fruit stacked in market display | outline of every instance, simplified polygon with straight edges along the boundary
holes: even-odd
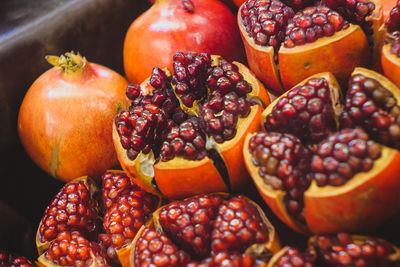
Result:
[[[320,1],[289,1],[269,0],[249,0],[242,5],[238,12],[238,22],[242,38],[245,45],[248,62],[251,70],[266,84],[267,88],[279,93],[284,92],[311,75],[325,71],[332,72],[341,84],[345,83],[355,66],[369,66],[377,55],[381,35],[378,30],[383,22],[381,1],[373,0],[335,1],[326,0]]]
[[[121,111],[115,119],[113,134],[114,144],[122,167],[134,181],[151,192],[173,198],[180,198],[202,193],[243,189],[250,181],[244,165],[241,151],[246,133],[257,131],[261,121],[261,113],[264,107],[269,104],[269,98],[263,86],[245,66],[237,62],[230,62],[218,56],[212,56],[206,53],[189,52],[185,53],[179,52],[174,55],[173,74],[167,69],[154,68],[151,76],[140,85],[130,85],[127,89],[127,95],[132,102],[128,110]]]
[[[181,201],[174,201],[162,207],[154,213],[152,223],[143,227],[139,232],[132,251],[133,266],[237,266],[249,267],[254,266],[265,266],[271,255],[279,250],[279,243],[274,229],[259,206],[242,195],[232,196],[222,193],[197,195]]]
[[[350,77],[344,106],[341,97],[341,90],[332,74],[321,73],[307,79],[282,95],[263,111],[263,125],[264,131],[248,135],[244,147],[244,155],[247,168],[267,204],[284,222],[297,231],[320,233],[333,233],[341,231],[364,231],[373,229],[400,210],[398,189],[400,185],[398,177],[400,159],[398,150],[399,146],[398,104],[397,104],[399,89],[385,77],[373,71],[357,67]]]
[[[141,226],[145,224],[150,217],[152,212],[159,206],[160,202],[159,198],[146,192],[133,183],[130,178],[121,171],[108,171],[102,175],[102,184],[101,189],[88,177],[77,178],[68,183],[59,191],[45,211],[37,231],[36,244],[40,256],[38,260],[41,266],[101,266],[122,264],[129,267],[129,257],[132,242]]]

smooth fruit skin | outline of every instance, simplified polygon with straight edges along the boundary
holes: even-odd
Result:
[[[152,74],[150,73],[155,65],[161,68],[167,67],[172,70],[172,59],[176,51],[200,51],[221,56],[230,61],[236,60],[244,63],[245,58],[243,46],[241,41],[237,24],[234,16],[228,8],[222,3],[216,0],[191,0],[194,7],[194,12],[185,11],[182,5],[182,0],[157,0],[152,7],[133,22],[127,32],[124,44],[123,55],[125,72],[129,81],[133,83],[140,83]]]
[[[336,77],[341,84],[346,84],[347,79],[355,67],[360,66],[368,66],[370,51],[368,45],[367,39],[361,28],[358,26],[351,25],[348,29],[337,32],[334,36],[322,38],[313,43],[300,46],[293,48],[286,48],[282,46],[279,52],[279,63],[282,82],[284,88],[291,88],[306,78],[322,71],[329,71]]]
[[[394,83],[399,87],[400,87],[400,58],[390,52],[391,48],[391,44],[389,43],[385,44],[382,48],[381,59],[381,63],[384,75],[387,77]]]
[[[60,70],[53,68],[42,74],[32,85],[27,92],[20,108],[18,122],[18,131],[22,144],[33,161],[45,171],[54,177],[67,182],[79,176],[88,175],[98,178],[106,169],[118,166],[118,161],[113,147],[111,125],[117,113],[128,106],[128,101],[125,95],[125,90],[128,83],[121,75],[103,66],[88,62],[84,68],[73,73],[64,73]]]

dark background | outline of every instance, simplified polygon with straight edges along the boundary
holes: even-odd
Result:
[[[17,134],[17,124],[18,110],[24,95],[35,79],[51,66],[44,59],[45,55],[59,55],[71,50],[78,51],[90,61],[107,66],[123,75],[122,50],[125,33],[134,19],[151,6],[147,0],[2,0],[0,6],[0,173],[0,248],[21,254],[33,259],[37,258],[34,236],[45,208],[64,183],[52,178],[36,166],[27,155],[22,147]],[[283,244],[305,244],[306,238],[292,231],[278,221],[263,204],[264,209],[276,227]],[[372,234],[386,238],[398,244],[400,243],[400,218],[395,218]],[[262,204],[259,196],[253,189],[247,194]]]
[[[60,55],[71,50],[78,51],[90,61],[104,65],[118,72],[123,75],[122,52],[124,37],[129,26],[134,19],[150,7],[150,3],[146,0],[2,0],[0,6],[0,161],[0,249],[5,249],[25,255],[32,258],[36,258],[36,248],[32,240],[45,208],[63,184],[52,178],[36,166],[28,156],[22,147],[17,134],[17,120],[19,107],[27,90],[36,78],[50,67],[44,58],[47,55]]]

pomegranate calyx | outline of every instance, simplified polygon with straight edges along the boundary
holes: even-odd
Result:
[[[86,58],[80,55],[79,52],[76,54],[72,51],[68,52],[64,55],[58,56],[60,57],[49,55],[45,56],[45,58],[49,64],[50,64],[56,68],[61,70],[65,73],[71,72],[72,73],[76,72],[77,70],[81,70],[85,67],[87,62]]]

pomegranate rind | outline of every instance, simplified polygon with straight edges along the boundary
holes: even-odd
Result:
[[[268,185],[264,183],[263,178],[259,175],[258,168],[253,165],[252,156],[248,149],[251,138],[257,134],[255,133],[247,135],[244,143],[243,152],[244,161],[248,172],[252,178],[256,186],[258,191],[262,197],[265,202],[278,218],[291,228],[298,232],[309,234],[308,228],[303,225],[297,222],[291,218],[286,209],[284,202],[284,198],[286,194],[283,190],[274,190]]]
[[[181,199],[186,197],[203,193],[207,193],[230,190],[225,183],[211,159],[207,157],[199,161],[187,160],[181,157],[176,157],[172,160],[165,162],[159,161],[155,164],[156,161],[151,151],[148,155],[140,153],[135,160],[131,160],[126,156],[126,151],[122,145],[114,122],[112,131],[114,146],[117,152],[117,156],[122,168],[133,181],[145,190],[159,196],[165,196],[170,199]],[[263,107],[255,105],[251,107],[251,113],[245,118],[238,117],[237,132],[234,138],[221,144],[216,145],[218,151],[223,159],[228,170],[232,188],[237,191],[245,186],[250,179],[243,162],[241,150],[247,132],[252,132],[258,130],[260,123],[260,117]],[[247,95],[259,100],[263,106],[268,106],[270,102],[269,94],[263,85],[255,76],[251,70],[239,62],[233,61],[244,78],[252,87],[252,91]],[[151,89],[149,85],[149,77],[141,85],[142,93],[147,94],[151,94]],[[217,65],[222,56],[212,55],[212,66]],[[196,107],[185,109],[197,115]],[[154,178],[157,185],[154,184]],[[165,72],[169,71],[164,68]]]
[[[252,91],[248,92],[248,96],[257,98],[262,102],[265,107],[269,105],[271,101],[268,91],[266,90],[264,86],[252,71],[244,65],[238,62],[234,61],[233,60],[233,64],[235,64],[238,68],[239,73],[241,73],[246,81],[250,84],[252,85]]]
[[[357,25],[350,25],[347,29],[336,32],[333,36],[321,38],[312,43],[296,46],[293,48],[287,48],[282,44],[278,54],[281,79],[284,88],[289,89],[306,78],[322,71],[331,72],[338,79],[341,84],[346,84],[348,78],[356,66],[368,66],[371,52],[368,43],[367,38],[362,29]]]
[[[69,182],[70,183],[82,181],[88,189],[90,196],[93,196],[98,190],[98,189],[95,183],[90,177],[86,176],[84,176],[76,178]],[[42,242],[40,240],[40,226],[42,225],[42,221],[41,220],[37,229],[36,234],[35,241],[38,253],[38,255],[41,255],[49,248],[50,244],[53,240]]]
[[[400,170],[400,151],[388,147],[382,146],[382,154],[380,158],[375,161],[372,169],[366,173],[362,172],[357,174],[344,185],[339,187],[327,186],[322,188],[318,186],[313,182],[310,187],[305,193],[304,197],[306,222],[310,230],[314,233],[331,233],[341,231],[347,231],[351,232],[374,229],[396,212],[400,210],[400,196],[397,191],[400,186],[400,181],[397,177]],[[361,74],[367,77],[375,79],[385,88],[391,91],[398,102],[400,99],[400,89],[384,76],[371,70],[357,67],[351,75]]]
[[[274,190],[268,185],[264,183],[263,178],[259,175],[258,168],[253,163],[251,154],[248,149],[250,140],[256,133],[250,133],[252,134],[247,134],[242,151],[246,168],[257,188],[260,194],[266,203],[279,218],[290,227],[296,231],[302,233],[309,233],[308,227],[292,219],[288,213],[284,204],[284,198],[286,194],[283,190]],[[296,87],[304,84],[309,80],[315,78],[322,78],[326,79],[329,85],[333,110],[336,115],[339,115],[343,108],[341,102],[342,95],[340,87],[335,77],[330,72],[324,72],[313,75],[295,86]],[[265,130],[264,125],[265,118],[272,112],[273,108],[277,103],[281,97],[284,97],[291,91],[289,90],[273,101],[262,113],[261,127]],[[335,116],[336,123],[339,124],[338,116]]]
[[[198,194],[220,191],[226,191],[228,190],[221,176],[216,168],[210,158],[206,157],[199,161],[187,160],[181,157],[175,157],[174,159],[167,162],[160,161],[154,165],[154,172],[157,185],[163,195],[170,199],[179,199]]]
[[[122,168],[125,172],[133,181],[136,184],[148,192],[156,195],[161,196],[159,191],[152,182],[154,176],[144,174],[140,169],[141,169],[140,161],[137,157],[134,161],[130,160],[126,154],[126,150],[122,146],[119,135],[116,128],[115,123],[113,123],[112,127],[112,131],[113,141],[115,149],[119,161]],[[137,156],[142,155],[139,157],[146,157],[141,153]],[[151,156],[149,160],[151,162]],[[145,163],[148,164],[153,164],[151,163]]]
[[[395,263],[398,263],[400,259],[400,250],[398,247],[391,243],[383,239],[374,237],[374,239],[380,242],[381,243],[385,244],[389,247],[393,249],[393,253],[387,256],[389,260]],[[372,237],[361,235],[351,235],[352,238],[355,244],[361,244],[363,243],[367,240],[371,238]],[[310,237],[308,241],[308,246],[314,249],[314,245],[318,236],[315,235]]]
[[[349,232],[372,230],[395,213],[400,210],[400,196],[397,191],[400,186],[398,175],[400,171],[400,154],[397,150],[386,147],[382,147],[382,154],[380,158],[375,161],[372,169],[367,172],[358,173],[345,184],[339,187],[331,186],[317,187],[315,180],[304,194],[305,212],[305,216],[308,227],[314,233],[332,233],[344,231]]]
[[[387,77],[394,83],[399,87],[400,87],[400,58],[396,55],[392,53],[391,52],[391,44],[390,43],[386,44],[382,47],[381,58],[381,63],[384,75]]]
[[[63,265],[57,265],[50,261],[45,258],[45,254],[43,254],[39,256],[37,260],[37,265],[40,267],[58,267]],[[108,266],[101,258],[93,254],[93,252],[90,252],[90,254],[93,260],[93,263],[87,267],[103,267]]]
[[[267,88],[272,90],[278,93],[283,93],[284,91],[281,82],[277,64],[274,61],[274,48],[261,46],[256,44],[252,38],[248,36],[248,34],[243,24],[241,16],[241,10],[242,6],[239,10],[237,14],[237,19],[239,27],[241,37],[244,44],[245,49],[248,63],[250,68],[259,79],[266,84]]]
[[[384,35],[384,31],[382,31],[382,27],[384,26],[384,13],[383,8],[384,10],[383,4],[381,0],[369,0],[375,4],[375,8],[372,13],[371,15],[366,17],[366,21],[371,23],[372,24],[372,28],[373,34],[372,33],[373,47],[372,62],[376,62],[379,57],[380,51],[383,41]]]
[[[280,241],[274,227],[265,214],[262,208],[256,203],[249,198],[245,197],[253,206],[255,206],[262,220],[266,225],[268,229],[268,241],[264,243],[260,244],[254,244],[250,246],[245,250],[245,254],[249,254],[262,257],[265,253],[269,254],[271,253],[276,254],[281,248]],[[164,231],[159,221],[159,214],[164,206],[163,206],[154,211],[153,214],[152,219],[145,225],[141,227],[132,243],[134,247],[142,231],[147,227],[154,229],[159,232],[164,234]],[[224,192],[214,192],[213,194],[222,196],[226,201],[233,196],[228,193]],[[132,249],[131,256],[131,262],[134,262],[134,249]],[[182,201],[188,200],[190,198],[186,198]],[[191,197],[196,197],[195,195]]]
[[[24,98],[19,111],[18,120],[18,134],[23,145],[28,154],[36,164],[50,175],[65,182],[70,181],[77,177],[84,175],[89,175],[94,178],[98,178],[105,169],[114,167],[118,165],[118,161],[113,149],[110,128],[103,126],[109,124],[113,119],[116,113],[128,106],[128,100],[125,95],[125,89],[128,83],[122,76],[106,67],[87,61],[82,70],[78,69],[74,72],[63,73],[63,71],[54,67],[48,70],[38,77],[36,81],[32,84]],[[68,95],[60,96],[61,90],[68,91]],[[95,101],[88,103],[87,93]],[[85,114],[74,112],[79,109],[84,110]],[[78,123],[80,127],[72,127]],[[51,116],[49,116],[48,110],[51,110]],[[98,89],[104,89],[101,93]],[[47,108],[43,109],[44,104]]]

